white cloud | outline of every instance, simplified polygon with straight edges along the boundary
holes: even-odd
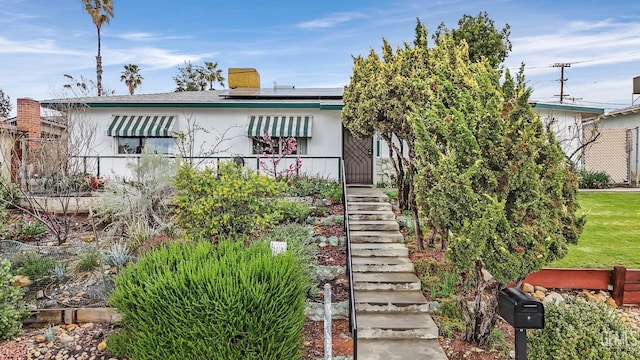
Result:
[[[25,41],[16,41],[0,36],[0,54],[31,54],[54,55],[66,56],[71,55],[77,56],[84,55],[84,52],[59,47],[54,40],[46,39],[36,39]]]
[[[359,19],[367,17],[363,14],[358,12],[347,12],[343,13],[336,13],[326,17],[309,21],[298,23],[296,27],[307,29],[324,28],[331,28],[343,23],[348,22],[354,19]]]
[[[131,63],[142,65],[147,69],[152,70],[156,70],[172,68],[182,64],[186,61],[197,62],[204,59],[216,57],[217,53],[200,53],[202,54],[179,53],[171,50],[149,47],[141,47],[143,48],[120,49],[108,49],[109,54],[106,65],[128,64]]]
[[[165,40],[169,40],[186,39],[190,37],[184,36],[172,36],[162,35],[146,32],[133,32],[131,33],[127,33],[112,35],[113,37],[120,38],[125,40],[134,41],[144,41]]]

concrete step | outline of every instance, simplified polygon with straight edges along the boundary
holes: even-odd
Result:
[[[348,212],[357,211],[392,211],[392,206],[390,203],[380,202],[348,202]]]
[[[414,339],[410,340],[402,339],[363,339],[358,341],[357,356],[358,359],[374,360],[447,360],[447,357],[441,347],[437,339]]]
[[[350,221],[369,220],[387,220],[391,221],[395,220],[395,215],[393,212],[384,210],[380,211],[373,211],[355,210],[349,212],[348,216]]]
[[[378,290],[356,290],[354,293],[356,311],[365,312],[371,312],[396,313],[400,312],[419,313],[427,313],[429,309],[427,302],[421,291],[416,290],[410,291]]]
[[[378,313],[358,312],[356,316],[358,324],[358,329],[357,333],[358,339],[438,339],[438,328],[430,315],[425,313]]]
[[[352,259],[352,271],[361,273],[370,272],[407,272],[411,273],[414,272],[414,265],[407,257],[364,257],[354,256]]]
[[[353,272],[354,286],[354,290],[421,290],[421,283],[418,277],[413,273],[357,273]]]
[[[394,220],[386,220],[378,221],[374,220],[370,221],[360,220],[358,221],[349,221],[349,226],[351,231],[399,231],[399,224]]]
[[[380,194],[349,194],[349,191],[347,191],[348,195],[347,196],[347,202],[388,202],[389,200],[388,196],[382,193]]]
[[[376,257],[407,257],[409,254],[408,248],[402,244],[398,243],[352,243],[351,246],[351,252],[352,256],[363,257],[375,256]]]
[[[404,239],[403,235],[398,231],[353,231],[351,228],[350,234],[350,238],[352,243],[365,243],[369,242],[378,243],[403,243]]]

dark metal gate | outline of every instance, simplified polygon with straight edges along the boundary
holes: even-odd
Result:
[[[354,137],[349,130],[343,127],[343,156],[345,164],[346,184],[373,184],[373,137],[369,137],[361,139]]]

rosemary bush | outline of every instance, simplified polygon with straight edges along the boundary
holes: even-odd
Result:
[[[299,359],[304,319],[305,280],[302,267],[291,251],[274,257],[266,243],[254,243],[246,247],[240,242],[221,241],[218,245],[201,241],[195,243],[173,244],[146,253],[135,263],[124,269],[115,280],[115,289],[108,302],[124,316],[123,323],[124,329],[108,338],[108,348],[119,356],[126,356],[134,360],[154,359]]]

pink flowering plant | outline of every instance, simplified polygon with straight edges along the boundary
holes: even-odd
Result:
[[[297,154],[296,161],[281,169],[278,168],[281,162],[287,157],[296,153],[297,146],[297,142],[294,137],[290,137],[285,140],[281,141],[278,138],[274,139],[266,133],[260,137],[260,142],[262,146],[261,152],[258,156],[261,170],[268,174],[273,176],[277,179],[281,179],[283,177],[293,177],[299,175],[299,170],[302,166],[302,161],[300,155]]]

